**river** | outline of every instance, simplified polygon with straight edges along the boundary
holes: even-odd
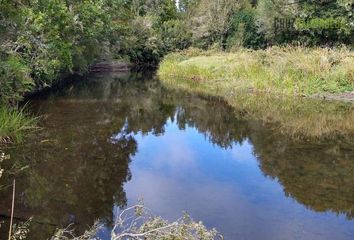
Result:
[[[18,168],[25,167],[22,171],[5,175],[3,180],[8,187],[0,191],[0,214],[4,222],[0,239],[6,239],[9,210],[11,203],[11,180],[16,176],[17,189],[15,214],[16,220],[25,220],[33,216],[28,239],[47,239],[56,228],[68,226],[71,222],[79,234],[99,220],[105,225],[98,234],[109,240],[110,225],[116,212],[123,208],[134,204],[140,199],[157,215],[170,220],[178,219],[186,210],[195,220],[202,221],[208,228],[215,228],[228,239],[306,239],[337,240],[354,239],[354,138],[341,136],[323,139],[293,137],[275,124],[269,125],[258,119],[245,118],[220,99],[201,96],[165,89],[151,72],[128,72],[92,75],[70,84],[63,89],[50,92],[32,100],[29,106],[32,112],[41,117],[40,130],[28,137],[25,143],[13,146],[6,151]]]

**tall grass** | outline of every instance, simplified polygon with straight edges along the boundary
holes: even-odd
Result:
[[[279,95],[294,95],[309,96],[317,94],[350,92],[354,90],[354,52],[344,49],[310,48],[292,47],[283,48],[277,47],[273,47],[265,50],[252,50],[240,49],[233,53],[219,52],[206,52],[195,50],[195,49],[168,55],[161,64],[159,70],[159,76],[165,81],[186,81],[182,84],[188,85],[192,87],[197,84],[204,84],[206,88],[213,88],[213,90],[224,91],[236,89],[244,89],[256,91],[269,92]]]
[[[29,131],[34,129],[37,121],[37,118],[32,117],[26,114],[25,108],[20,109],[18,110],[14,109],[4,106],[0,106],[0,143],[17,142],[21,142],[25,133]]]
[[[191,92],[221,97],[227,101],[241,117],[260,120],[266,123],[279,123],[279,130],[289,135],[309,138],[332,137],[339,135],[346,136],[354,136],[354,105],[341,102],[328,102],[321,99],[310,99],[294,97],[303,95],[308,96],[326,94],[334,94],[354,90],[354,53],[344,49],[339,50],[294,48],[286,49],[278,47],[259,51],[245,50],[239,50],[235,53],[201,51],[194,49],[168,55],[161,64],[158,73],[161,81],[169,88],[180,89]]]

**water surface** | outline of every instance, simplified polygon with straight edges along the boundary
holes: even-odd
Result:
[[[29,167],[17,176],[16,218],[21,221],[33,216],[30,239],[47,239],[55,229],[73,223],[79,234],[99,219],[104,223],[108,232],[115,211],[134,204],[140,199],[158,215],[171,220],[178,218],[186,210],[195,220],[202,221],[210,228],[216,228],[228,239],[354,239],[354,138],[341,136],[323,139],[311,139],[295,137],[281,131],[277,124],[267,124],[258,119],[244,118],[242,112],[234,110],[220,99],[198,96],[165,89],[150,73],[121,73],[91,76],[84,80],[73,83],[61,91],[54,92],[35,100],[31,104],[34,113],[44,116],[41,122],[43,129],[30,137],[26,143],[6,150],[17,165]],[[0,191],[0,214],[7,225],[11,198],[11,188]],[[14,175],[7,174],[2,181],[9,184]],[[6,232],[3,226],[0,238],[5,238]]]

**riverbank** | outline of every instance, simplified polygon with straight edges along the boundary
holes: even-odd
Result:
[[[232,53],[203,51],[195,49],[191,49],[186,51],[167,55],[160,65],[159,71],[159,75],[164,82],[186,88],[187,89],[192,89],[220,96],[228,95],[236,91],[259,92],[271,93],[272,95],[301,96],[305,96],[309,97],[316,96],[333,96],[333,94],[350,94],[354,89],[354,52],[344,49],[333,50],[333,49],[316,48],[312,49],[296,47],[281,48],[277,47],[273,47],[266,50],[250,50],[242,49]]]
[[[0,143],[5,143],[20,142],[28,131],[35,129],[37,120],[35,117],[29,115],[23,107],[18,109],[12,107],[5,103],[1,104],[0,100]],[[39,86],[34,85],[27,91],[22,93],[22,95],[16,92],[15,94],[17,95],[16,99],[22,101],[22,106],[24,101],[25,102],[29,101],[30,99],[39,95],[44,94],[50,91],[54,88],[63,88],[67,85],[78,79],[82,79],[84,77],[77,73],[64,73],[54,81],[53,80],[52,84],[39,87]],[[96,73],[99,72],[120,72],[129,71],[133,65],[131,63],[119,61],[110,61],[108,62],[101,62],[90,66],[89,71],[85,75],[92,72]]]
[[[26,132],[35,129],[37,119],[26,114],[24,109],[20,110],[12,109],[4,106],[0,106],[0,144],[3,143],[20,142],[23,138]]]
[[[270,123],[288,136],[310,138],[331,138],[340,136],[354,136],[354,105],[343,100],[350,100],[351,93],[340,93],[352,91],[354,82],[353,77],[354,57],[352,52],[346,50],[310,49],[287,49],[273,48],[263,51],[241,50],[237,53],[206,52],[198,50],[192,50],[168,55],[161,64],[158,73],[160,79],[166,87],[173,89],[179,89],[195,93],[223,98],[232,107],[238,115],[243,118],[260,120],[270,128]],[[342,101],[323,101],[328,98]],[[341,99],[337,96],[346,96]]]

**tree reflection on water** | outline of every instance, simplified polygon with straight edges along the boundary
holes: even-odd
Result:
[[[33,111],[46,117],[41,121],[43,129],[34,135],[29,137],[26,143],[8,150],[13,160],[30,167],[17,177],[18,189],[16,200],[16,214],[19,219],[26,219],[33,215],[37,224],[33,225],[32,234],[39,239],[44,239],[51,234],[54,228],[48,228],[48,224],[55,226],[65,226],[71,222],[76,223],[77,232],[81,232],[93,224],[95,220],[101,219],[108,224],[112,221],[112,206],[124,207],[128,203],[123,185],[133,177],[128,166],[139,147],[135,134],[160,136],[164,134],[166,125],[169,119],[173,119],[181,130],[193,126],[213,144],[226,149],[231,148],[233,143],[248,141],[253,145],[254,154],[258,159],[260,168],[265,175],[277,180],[282,186],[286,195],[315,211],[328,211],[345,214],[349,220],[354,217],[354,187],[354,140],[350,137],[340,137],[329,139],[305,139],[293,137],[282,132],[276,123],[265,122],[260,119],[244,118],[244,111],[235,110],[219,99],[186,94],[182,92],[167,90],[148,74],[136,73],[121,73],[113,75],[96,76],[76,83],[60,91],[52,93],[43,99],[34,100],[32,104]],[[0,203],[2,216],[8,214],[9,203],[11,199],[10,189],[0,192]],[[3,181],[10,182],[13,176],[5,173]]]

